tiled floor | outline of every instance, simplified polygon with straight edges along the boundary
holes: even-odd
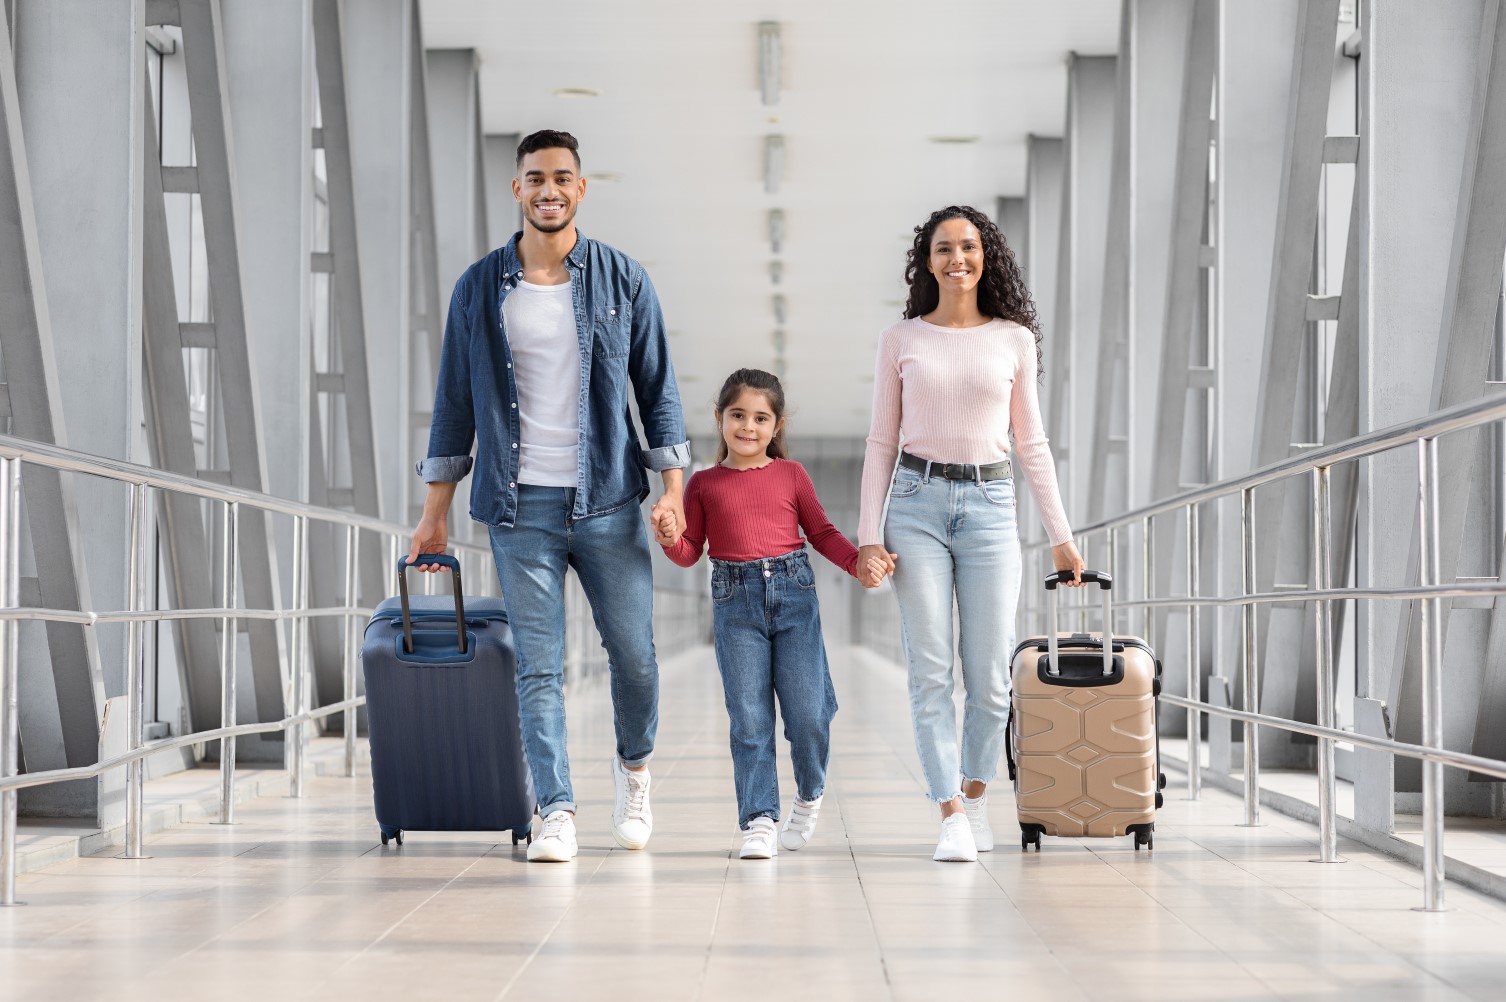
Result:
[[[710,652],[696,650],[664,665],[660,753],[654,764],[656,833],[647,852],[617,851],[609,837],[611,718],[604,689],[573,692],[569,701],[583,852],[572,865],[528,865],[520,849],[476,835],[415,833],[401,850],[379,846],[367,779],[318,778],[303,801],[268,796],[242,805],[239,826],[187,823],[148,840],[151,860],[123,861],[106,854],[55,865],[20,879],[25,908],[0,910],[0,999],[608,999],[995,999],[1499,999],[1506,981],[1506,905],[1455,887],[1444,914],[1419,914],[1416,870],[1346,841],[1344,865],[1313,865],[1314,831],[1271,812],[1264,828],[1241,829],[1239,801],[1215,790],[1193,805],[1174,787],[1159,819],[1155,854],[1136,853],[1128,842],[1050,841],[1039,855],[1018,851],[1010,799],[1000,788],[991,805],[1001,847],[975,865],[930,862],[936,822],[920,792],[900,670],[859,651],[834,651],[839,700],[830,793],[815,844],[764,863],[732,859],[734,819],[724,711]]]

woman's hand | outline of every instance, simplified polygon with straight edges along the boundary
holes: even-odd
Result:
[[[1074,542],[1070,540],[1051,548],[1052,557],[1056,570],[1060,572],[1071,572],[1073,576],[1072,580],[1062,582],[1065,586],[1074,587],[1080,587],[1084,584],[1080,576],[1085,567],[1085,562],[1076,547]]]

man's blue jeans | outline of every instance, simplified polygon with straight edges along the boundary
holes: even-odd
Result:
[[[948,480],[899,467],[892,482],[885,531],[886,546],[899,557],[892,578],[899,602],[917,750],[930,799],[942,803],[960,794],[962,779],[990,782],[995,775],[1005,735],[1010,699],[1010,666],[1021,577],[1021,550],[1016,526],[1014,484],[1008,479],[981,482]],[[965,697],[960,747],[954,701],[954,600],[960,629],[960,650]]]
[[[611,512],[573,521],[574,489],[522,485],[519,489],[518,515],[513,527],[493,527],[489,534],[518,657],[517,684],[521,730],[541,814],[576,809],[569,774],[563,687],[566,569],[575,568],[609,657],[617,754],[629,768],[644,765],[652,754],[657,725],[658,670],[652,636],[653,583],[647,535],[638,505],[630,504]]]
[[[744,830],[755,817],[765,816],[778,821],[780,813],[775,738],[775,698],[783,718],[798,795],[807,802],[823,795],[829,756],[830,723],[837,709],[821,628],[813,569],[804,550],[748,562],[713,561],[712,586],[715,646],[730,723],[730,741],[740,826]]]

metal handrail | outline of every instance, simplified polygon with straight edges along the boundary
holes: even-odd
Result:
[[[1160,698],[1188,710],[1188,796],[1197,800],[1201,786],[1201,762],[1196,750],[1202,712],[1243,722],[1245,825],[1258,825],[1260,804],[1258,726],[1270,727],[1317,737],[1320,862],[1337,862],[1335,744],[1347,743],[1422,761],[1424,911],[1442,910],[1444,894],[1444,841],[1443,766],[1461,768],[1506,780],[1506,762],[1443,749],[1441,601],[1446,598],[1506,595],[1506,582],[1441,582],[1439,560],[1437,439],[1443,435],[1506,420],[1506,396],[1495,394],[1263,466],[1246,474],[1186,491],[1082,528],[1078,537],[1106,534],[1110,564],[1115,564],[1120,530],[1140,525],[1142,585],[1140,599],[1114,602],[1116,608],[1144,610],[1147,640],[1151,631],[1151,610],[1169,607],[1187,608],[1187,698],[1166,694]],[[1331,602],[1409,600],[1422,603],[1421,640],[1422,744],[1412,744],[1335,728]],[[1330,470],[1335,464],[1363,459],[1416,443],[1418,450],[1420,585],[1388,588],[1332,587]],[[1297,602],[1314,606],[1318,726],[1259,712],[1256,607]],[[1256,591],[1253,490],[1306,474],[1312,479],[1313,588],[1268,592]],[[1243,710],[1211,705],[1201,696],[1199,619],[1194,610],[1205,607],[1241,609]],[[1200,505],[1239,495],[1242,595],[1200,595]],[[1179,596],[1152,597],[1156,515],[1184,513],[1187,593]],[[1046,543],[1027,548],[1042,557]]]
[[[358,603],[359,531],[375,532],[386,539],[394,562],[410,532],[409,527],[354,513],[321,507],[38,442],[0,435],[0,906],[16,904],[17,838],[17,793],[20,789],[96,777],[116,768],[126,769],[126,858],[142,858],[144,761],[154,753],[220,740],[219,822],[234,821],[235,740],[241,736],[285,731],[290,796],[302,797],[307,724],[337,714],[344,714],[345,772],[353,776],[356,754],[356,713],[366,698],[355,694],[359,621],[374,611]],[[127,625],[127,750],[92,765],[19,774],[18,621],[69,623],[88,627],[119,622]],[[19,606],[20,465],[24,462],[61,472],[96,476],[130,486],[127,593],[131,608],[103,612]],[[148,742],[143,738],[147,623],[206,619],[221,621],[221,726]],[[225,607],[160,610],[147,607],[145,557],[150,547],[153,491],[173,492],[223,504],[221,568]],[[239,620],[289,621],[292,631],[287,702],[292,711],[275,721],[244,723],[236,722],[236,633]],[[254,610],[235,606],[239,574],[238,527],[240,507],[293,517],[292,607]],[[344,604],[313,608],[308,606],[308,530],[310,521],[346,527]],[[311,660],[307,655],[308,623],[316,617],[344,620],[343,699],[321,707],[309,707]],[[456,541],[455,551],[492,560],[489,547]]]

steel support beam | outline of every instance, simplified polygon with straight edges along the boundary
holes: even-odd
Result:
[[[1049,344],[1056,339],[1058,332],[1056,307],[1058,295],[1065,170],[1064,141],[1059,138],[1032,135],[1028,137],[1024,241],[1017,254],[1036,305],[1037,316],[1044,343]],[[1018,499],[1022,537],[1028,540],[1044,541],[1044,530],[1039,519],[1029,515],[1034,499],[1025,491]],[[1042,411],[1049,413],[1052,390],[1052,355],[1046,359],[1048,375],[1042,388],[1043,396]]]
[[[996,200],[995,220],[1010,247],[1014,252],[1018,261],[1023,264],[1025,249],[1028,239],[1028,211],[1026,198],[1022,196],[999,196]]]
[[[1069,60],[1065,147],[1065,175],[1057,292],[1056,332],[1045,340],[1048,385],[1047,422],[1056,443],[1055,454],[1063,497],[1071,522],[1082,523],[1087,509],[1087,485],[1092,476],[1089,418],[1080,417],[1072,404],[1074,393],[1095,385],[1098,363],[1092,329],[1101,317],[1116,80],[1116,57],[1072,55]]]
[[[1131,385],[1127,375],[1132,343],[1131,321],[1132,223],[1134,189],[1135,87],[1136,0],[1121,0],[1119,52],[1116,59],[1109,167],[1106,233],[1101,282],[1101,301],[1096,342],[1086,329],[1081,340],[1084,352],[1096,359],[1090,405],[1083,408],[1087,429],[1076,439],[1088,448],[1090,461],[1077,488],[1086,493],[1086,514],[1094,522],[1106,516],[1109,510],[1121,511],[1128,507],[1128,460]],[[1078,390],[1085,388],[1085,381],[1078,382]]]
[[[51,311],[43,276],[44,252],[23,125],[23,109],[9,31],[0,41],[0,261],[0,361],[4,368],[12,434],[68,446]],[[30,771],[90,764],[97,755],[105,693],[99,653],[92,632],[80,627],[52,623],[46,630],[47,659],[39,645],[19,665],[21,691],[27,695],[18,709],[23,760]],[[26,471],[22,484],[38,578],[34,599],[59,608],[86,609],[91,604],[73,481],[41,468]],[[97,784],[86,781],[21,799],[28,811],[90,817],[98,811]],[[27,26],[61,34],[99,13],[73,5],[25,11],[39,19]],[[116,218],[135,205],[119,184],[101,197],[119,199],[110,205]],[[118,302],[117,327],[130,332],[128,291]],[[37,112],[44,114],[51,95],[39,87]],[[74,192],[79,200],[92,204],[98,192]],[[132,36],[122,17],[121,24],[101,26],[105,35],[118,26]],[[33,37],[29,32],[18,35],[18,45]],[[129,241],[131,222],[120,235]],[[114,164],[129,176],[129,165]],[[141,64],[123,56],[126,66]]]
[[[234,143],[229,106],[223,23],[218,0],[179,0],[178,7],[188,88],[213,320],[227,469],[221,475],[234,485],[262,491],[267,483],[254,364],[247,335]],[[243,627],[249,638],[252,695],[256,720],[278,719],[283,710],[280,633],[272,622],[251,620]],[[277,600],[275,555],[264,514],[247,510],[240,525],[242,594],[249,607],[272,608]],[[253,758],[281,758],[281,739],[280,735],[240,744]],[[189,413],[169,413],[170,401],[152,402],[161,420],[189,423]],[[163,386],[167,377],[161,374],[147,385]],[[206,718],[196,713],[195,725],[203,725]]]
[[[1447,18],[1455,63],[1468,66],[1473,55],[1475,72],[1468,79],[1471,112],[1463,135],[1463,166],[1454,208],[1449,260],[1429,408],[1435,410],[1479,397],[1486,389],[1484,377],[1492,353],[1506,247],[1506,20],[1496,0],[1485,4],[1483,23],[1477,20],[1478,4],[1452,3],[1428,14]],[[1478,735],[1477,718],[1484,705],[1479,653],[1484,637],[1477,628],[1461,634],[1458,623],[1450,630],[1452,602],[1441,601],[1435,628],[1444,638],[1445,660],[1439,668],[1450,678],[1444,740],[1468,744]],[[1400,740],[1416,740],[1420,733],[1420,608],[1414,604],[1400,626],[1390,684]],[[1459,481],[1439,496],[1438,524],[1440,580],[1452,581],[1459,572],[1472,491]],[[1480,435],[1472,431],[1442,437],[1438,443],[1440,468],[1482,474],[1489,466],[1475,462]],[[1418,769],[1397,766],[1398,789],[1416,789]],[[1416,580],[1417,556],[1409,553],[1409,580]],[[1459,800],[1456,777],[1450,779],[1451,800]],[[1485,730],[1499,729],[1493,719]],[[1500,689],[1495,682],[1486,691]]]

